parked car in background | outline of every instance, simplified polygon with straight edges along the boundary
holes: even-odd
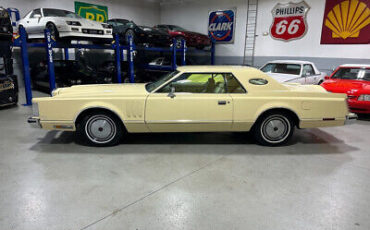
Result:
[[[67,10],[48,8],[40,8],[30,11],[25,17],[18,22],[19,26],[23,26],[27,33],[28,39],[44,38],[44,29],[48,28],[55,39],[63,38],[67,38],[71,39],[75,38],[91,40],[112,40],[112,27],[108,24],[90,20],[83,18],[75,13]]]
[[[356,115],[348,113],[345,94],[328,93],[320,86],[310,86],[281,84],[257,69],[245,67],[217,66],[186,66],[169,73],[152,83],[142,84],[90,85],[56,89],[51,97],[37,98],[33,99],[34,113],[27,121],[48,130],[77,131],[80,136],[90,144],[100,146],[106,146],[118,144],[126,131],[130,133],[171,132],[242,132],[251,131],[260,144],[272,146],[284,144],[290,139],[296,126],[300,128],[306,128],[344,125],[347,120],[356,119]]]
[[[56,88],[65,87],[74,85],[93,84],[107,84],[112,82],[114,76],[106,72],[98,72],[93,68],[88,65],[82,61],[72,60],[54,60],[54,65]],[[49,76],[47,66],[45,61],[41,61],[35,66],[31,67],[31,78],[33,87],[42,91],[50,93]]]
[[[370,65],[350,64],[340,66],[332,73],[330,77],[326,77],[327,79],[320,85],[328,91],[335,93],[346,93],[348,97],[348,102],[349,108],[352,112],[357,113],[370,114]]]
[[[111,19],[107,21],[113,28],[113,33],[118,33],[122,42],[128,43],[128,37],[131,36],[135,44],[138,44],[146,46],[170,46],[171,42],[170,36],[166,33],[157,29],[145,26],[138,26],[132,21],[125,19]]]
[[[176,38],[177,40],[177,45],[176,43],[177,48],[181,48],[181,40],[185,40],[186,42],[187,47],[195,47],[199,49],[203,49],[203,48],[211,45],[211,39],[206,35],[200,33],[189,31],[179,26],[174,25],[170,25],[162,24],[161,25],[157,25],[154,27],[167,32],[170,34],[171,38]]]
[[[316,67],[314,63],[305,61],[287,60],[277,60],[266,63],[260,70],[267,74],[279,82],[288,82],[304,84],[321,84],[325,79],[326,73],[319,71]]]

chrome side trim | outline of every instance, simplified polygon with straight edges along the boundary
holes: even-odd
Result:
[[[154,120],[150,121],[146,121],[147,124],[205,124],[222,123],[231,123],[234,121],[230,120]]]

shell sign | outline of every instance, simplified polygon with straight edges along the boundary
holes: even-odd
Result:
[[[321,44],[370,44],[370,0],[344,0],[340,1],[336,0],[327,0],[325,10],[323,22],[321,40]]]

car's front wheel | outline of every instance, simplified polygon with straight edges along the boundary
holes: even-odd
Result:
[[[49,22],[48,24],[47,22],[46,29],[48,29],[49,30],[52,37],[54,37],[55,40],[58,40],[59,38],[59,33],[56,27],[53,23]]]
[[[287,142],[291,137],[293,133],[294,129],[294,123],[292,118],[289,114],[282,112],[277,112],[275,113],[270,113],[266,114],[259,118],[253,128],[254,136],[257,142],[263,145],[270,146],[274,146],[281,145]]]
[[[96,146],[110,146],[117,145],[120,141],[123,134],[123,130],[122,123],[117,117],[110,113],[103,111],[98,112],[90,113],[84,116],[81,122],[77,125],[77,130],[80,135],[88,144]]]

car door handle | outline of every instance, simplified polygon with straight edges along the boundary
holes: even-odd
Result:
[[[221,101],[218,101],[218,105],[226,105],[226,101],[223,100],[219,100]]]

